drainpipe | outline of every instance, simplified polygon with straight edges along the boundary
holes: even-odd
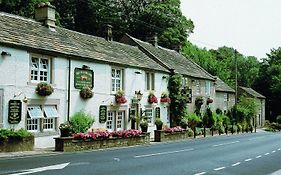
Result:
[[[68,58],[68,69],[69,67],[68,74],[68,82],[67,97],[67,122],[69,122],[70,110],[70,100],[71,98],[70,99],[71,92],[71,88],[70,90],[71,86],[71,81],[70,83],[71,79],[71,58]]]

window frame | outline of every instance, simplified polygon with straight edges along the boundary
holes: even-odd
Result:
[[[199,95],[201,94],[201,88],[200,83],[201,85],[200,80],[195,80],[195,82],[196,94]]]
[[[147,117],[147,121],[149,126],[155,125],[154,124],[155,120],[154,109],[153,107],[146,107],[145,110],[145,117]],[[147,114],[148,112],[146,111],[150,110],[152,111],[148,113],[152,115],[148,116]]]
[[[32,83],[36,83],[43,82],[52,83],[52,57],[44,55],[36,54],[30,54],[29,67],[29,81]],[[47,69],[41,68],[43,67],[42,62],[43,58],[45,60],[47,60]],[[37,68],[34,68],[33,59],[37,59]],[[43,72],[47,72],[47,75],[45,76],[40,74],[41,70]],[[33,71],[37,71],[37,73],[35,76],[33,72]],[[32,77],[37,77],[36,80]],[[44,80],[44,77],[46,77],[46,80]],[[40,79],[42,78],[43,80]]]
[[[153,72],[145,72],[145,90],[148,91],[155,91],[155,73]]]
[[[118,90],[125,90],[124,89],[124,69],[122,68],[115,67],[111,67],[111,93],[114,94],[118,92]],[[121,75],[119,76],[121,77],[117,79],[116,78],[116,74],[117,70],[119,70]],[[119,89],[117,88],[117,84],[116,81],[118,80],[120,79],[120,85]],[[114,75],[115,75],[113,78],[113,69],[114,71]],[[114,84],[113,82],[114,79]]]
[[[205,95],[210,96],[211,94],[211,82],[206,80],[205,83]]]

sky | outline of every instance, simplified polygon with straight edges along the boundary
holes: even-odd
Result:
[[[258,58],[266,58],[266,53],[270,53],[270,49],[281,47],[281,0],[181,0],[181,8],[183,15],[192,20],[195,26],[194,33],[192,33],[188,39],[190,41],[194,44],[202,48],[205,47],[209,49],[215,49],[219,47],[226,46],[235,48],[241,53],[247,56],[255,56]]]

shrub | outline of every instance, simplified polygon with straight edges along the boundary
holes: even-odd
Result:
[[[194,135],[194,133],[192,129],[188,128],[187,133],[188,131],[188,136],[190,137]]]
[[[11,138],[16,138],[21,139],[32,136],[32,134],[28,132],[28,131],[24,129],[20,129],[16,131],[11,129],[0,129],[0,140],[5,140]]]
[[[276,122],[279,124],[281,124],[281,115],[279,115],[278,117],[277,115]]]
[[[237,125],[237,131],[238,133],[242,131],[242,126],[239,122]]]
[[[94,122],[95,120],[94,121],[94,116],[91,115],[91,114],[84,112],[86,111],[81,110],[81,111],[75,113],[70,119],[70,123],[72,127],[74,133],[85,132],[89,129]]]

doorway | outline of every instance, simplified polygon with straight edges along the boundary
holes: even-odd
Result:
[[[112,131],[117,131],[124,130],[125,128],[125,111],[108,111],[107,115],[107,119],[106,126],[107,130]]]

